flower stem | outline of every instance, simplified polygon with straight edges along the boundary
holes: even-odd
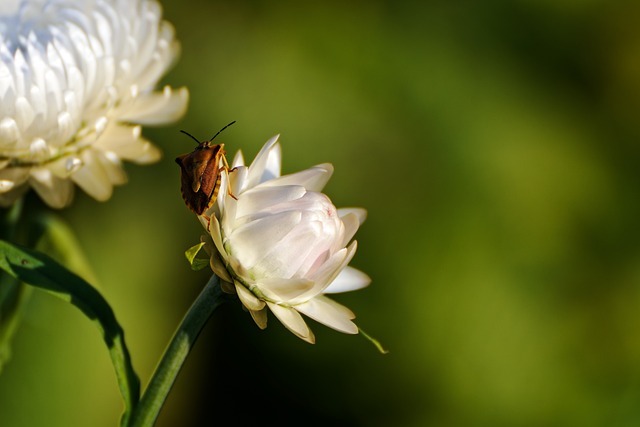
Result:
[[[134,410],[129,423],[129,427],[148,427],[153,426],[176,379],[185,361],[197,338],[207,321],[217,307],[224,301],[218,277],[214,274],[192,305],[175,333],[154,373],[148,386],[138,404]]]

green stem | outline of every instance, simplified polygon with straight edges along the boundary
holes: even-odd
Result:
[[[192,305],[175,333],[158,366],[148,386],[138,404],[134,410],[128,426],[132,427],[148,427],[153,426],[174,383],[182,367],[200,332],[214,311],[223,301],[221,290],[218,277],[214,274]]]

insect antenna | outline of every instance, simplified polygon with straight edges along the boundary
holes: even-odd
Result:
[[[183,130],[180,130],[181,133],[185,134],[193,139],[199,144],[200,144],[200,141],[192,135],[189,133]]]
[[[216,133],[209,141],[213,141],[219,134],[227,128],[235,123],[236,122],[235,120],[225,126]]]

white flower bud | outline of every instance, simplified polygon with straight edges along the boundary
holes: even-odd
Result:
[[[280,176],[280,148],[275,137],[268,141],[250,166],[244,166],[241,153],[234,160],[235,169],[229,173],[232,197],[224,184],[216,203],[207,214],[211,219],[210,223],[202,217],[203,224],[208,228],[218,253],[213,255],[211,266],[223,280],[231,280],[242,303],[251,313],[258,326],[265,328],[267,306],[288,329],[301,338],[312,343],[316,340],[300,313],[341,332],[355,334],[359,330],[352,320],[355,316],[349,309],[328,298],[323,294],[361,289],[371,282],[366,274],[347,266],[356,252],[357,243],[351,240],[366,215],[365,210],[356,208],[337,210],[329,198],[321,191],[333,172],[331,164],[324,164],[290,175]]]

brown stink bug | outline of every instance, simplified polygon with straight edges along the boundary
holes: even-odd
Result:
[[[185,203],[189,209],[199,216],[204,214],[215,202],[220,188],[222,172],[229,173],[229,166],[225,155],[224,144],[212,144],[213,140],[225,129],[236,122],[234,120],[216,133],[209,141],[199,141],[190,134],[183,130],[181,132],[193,138],[198,144],[194,151],[179,156],[175,159],[181,170],[181,192]],[[231,192],[229,187],[229,194],[235,198]],[[226,184],[229,185],[229,179]]]

